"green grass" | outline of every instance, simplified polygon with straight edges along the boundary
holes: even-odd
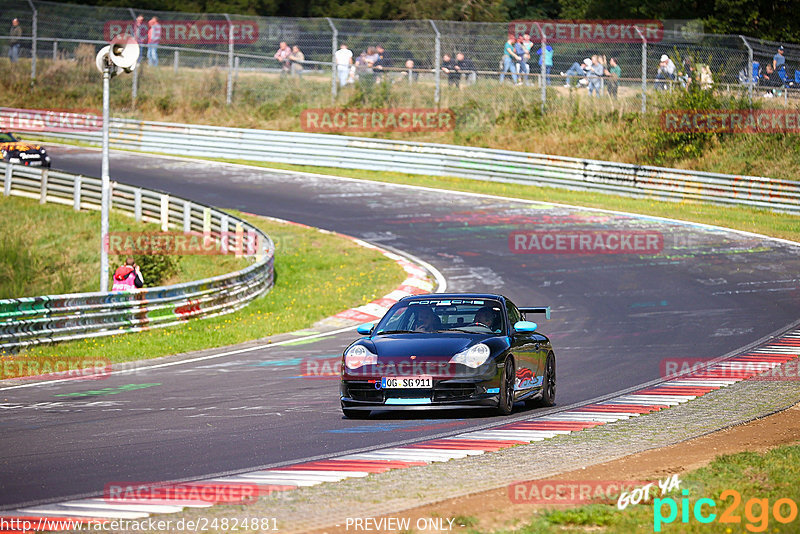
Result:
[[[506,197],[567,204],[628,212],[722,226],[796,241],[800,241],[800,216],[741,206],[731,207],[698,202],[670,202],[648,199],[639,199],[592,192],[584,192],[545,187],[482,181],[451,177],[422,176],[391,172],[346,169],[228,160],[232,162],[279,169],[327,174],[368,180],[494,195]]]
[[[622,88],[619,100],[589,98],[584,90],[571,93],[563,87],[548,88],[548,110],[544,116],[540,113],[540,88],[500,86],[494,78],[460,90],[443,85],[440,106],[452,110],[456,118],[455,130],[443,132],[353,133],[362,136],[457,144],[642,164],[666,165],[699,170],[737,174],[752,174],[795,180],[800,162],[800,134],[708,134],[701,143],[687,145],[675,136],[663,135],[659,111],[686,107],[681,91],[648,95],[648,113],[641,116],[638,88]],[[410,86],[400,83],[372,87],[348,86],[331,103],[329,76],[309,73],[302,80],[281,78],[272,74],[239,72],[232,105],[226,106],[226,71],[210,65],[206,68],[181,68],[176,75],[170,65],[158,68],[142,65],[139,75],[138,100],[131,102],[131,76],[117,77],[111,85],[111,105],[115,116],[137,119],[301,132],[301,112],[316,108],[433,108],[434,87],[426,82]],[[13,65],[0,57],[0,90],[6,106],[39,109],[101,110],[102,96],[94,62],[94,48],[82,46],[76,51],[77,61],[40,59],[36,83],[31,89],[29,73],[23,62]],[[740,109],[749,106],[740,92],[717,91],[712,98],[696,102],[705,108]],[[783,99],[755,100],[755,106],[783,107]],[[799,104],[795,98],[788,103],[795,110]]]
[[[772,515],[775,503],[780,499],[788,499],[800,507],[800,486],[796,483],[800,478],[800,444],[775,448],[766,453],[745,452],[720,456],[707,466],[681,476],[681,489],[662,497],[657,487],[649,503],[628,506],[623,510],[617,510],[616,502],[595,503],[573,508],[537,512],[523,527],[513,530],[519,534],[539,534],[585,532],[619,533],[654,532],[654,510],[661,510],[662,517],[667,518],[670,513],[669,504],[657,502],[654,498],[675,499],[677,516],[671,523],[661,522],[661,533],[753,532],[796,533],[800,519],[796,518],[790,524],[782,524]],[[693,514],[694,504],[701,498],[712,499],[716,504],[714,509],[705,504],[702,508],[704,514],[717,513],[716,520],[706,525],[696,520]],[[727,510],[739,518],[739,523],[722,523],[719,518]],[[683,498],[688,499],[688,522],[682,522]],[[769,513],[763,514],[760,505],[750,499],[766,499]],[[742,500],[736,505],[733,495],[723,494],[727,490],[736,490]],[[783,505],[781,512],[784,516],[789,514],[789,505]],[[682,495],[681,490],[687,490],[689,495]]]
[[[9,197],[0,196],[0,299],[53,294],[99,291],[100,253],[100,211],[74,212],[71,207],[51,203],[41,206],[37,200],[13,196]],[[230,256],[174,256],[176,271],[160,282],[164,284],[173,284],[215,276],[241,269],[248,264],[247,260]],[[138,223],[133,219],[112,210],[109,226],[111,232],[130,232],[159,231],[159,225]],[[111,273],[125,259],[113,255],[109,259]],[[152,280],[145,280],[148,285],[158,285]],[[141,263],[143,258],[136,258]]]
[[[132,361],[197,350],[225,346],[309,327],[315,322],[345,309],[363,304],[391,292],[405,277],[405,273],[397,264],[376,251],[362,247],[345,238],[308,228],[273,221],[230,211],[268,233],[276,244],[275,268],[276,286],[264,297],[257,299],[241,310],[231,314],[187,323],[180,326],[33,348],[18,355],[7,355],[6,359],[28,358],[43,361],[108,359],[114,362]]]

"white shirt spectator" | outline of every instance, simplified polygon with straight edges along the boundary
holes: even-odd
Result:
[[[353,52],[350,50],[345,48],[341,48],[335,52],[335,58],[337,65],[350,65],[353,57]]]

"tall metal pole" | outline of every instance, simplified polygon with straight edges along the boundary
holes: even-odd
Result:
[[[226,103],[229,107],[232,103],[233,85],[234,52],[234,34],[231,20],[228,14],[224,14],[225,17],[228,23],[229,36],[228,40],[229,44],[228,51],[228,69],[227,82]]]
[[[326,19],[332,30],[332,50],[331,63],[332,67],[331,92],[332,105],[335,102],[338,87],[337,82],[337,75],[338,65],[336,64],[335,55],[338,49],[338,31],[331,19],[326,16]]]
[[[746,47],[748,51],[748,61],[747,72],[746,76],[748,88],[748,98],[751,109],[752,107],[752,99],[754,87],[755,80],[753,74],[753,51],[746,39],[743,35],[739,35]]]
[[[434,103],[436,108],[439,108],[440,98],[440,84],[441,62],[441,47],[440,34],[433,20],[429,20],[430,23],[435,33],[435,72],[434,70],[435,78],[435,86]]]
[[[101,195],[101,269],[100,292],[108,292],[108,281],[109,271],[108,250],[106,245],[106,241],[108,237],[109,229],[110,195],[109,162],[109,97],[110,67],[106,66],[103,72],[103,119],[102,132]]]
[[[131,106],[134,107],[137,99],[138,93],[138,73],[140,69],[136,68],[133,73],[131,93]],[[135,24],[136,22],[136,15],[132,8],[128,8],[130,14],[134,23],[134,40],[135,38],[138,44],[140,35],[138,34],[141,30],[136,28]]]
[[[32,0],[28,0],[28,2],[32,11],[32,47],[31,52],[32,56],[31,73],[31,80],[33,81],[36,76],[37,48],[38,20],[38,12]]]
[[[647,80],[646,76],[647,72],[647,41],[644,35],[637,26],[633,26],[641,38],[642,40],[642,71],[641,75],[642,79],[641,98],[642,102],[641,107],[641,112],[644,116],[646,112],[646,100]]]
[[[546,103],[546,91],[547,81],[545,60],[546,56],[546,37],[542,28],[538,22],[534,22],[538,29],[541,37],[540,71],[541,101],[541,112],[544,116]]]

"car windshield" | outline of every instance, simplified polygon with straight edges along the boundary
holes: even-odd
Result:
[[[502,307],[499,301],[491,299],[470,298],[466,299],[430,299],[398,302],[382,319],[375,330],[375,335],[405,333],[457,332],[478,333],[500,333],[505,330]]]
[[[1,132],[0,133],[0,143],[15,142],[17,142],[17,140],[11,133]]]

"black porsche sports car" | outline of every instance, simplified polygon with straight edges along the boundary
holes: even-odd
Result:
[[[346,417],[359,418],[369,416],[371,410],[442,408],[493,408],[501,415],[511,414],[515,402],[524,401],[550,407],[555,402],[556,384],[556,358],[549,339],[537,331],[537,324],[524,319],[527,314],[540,313],[549,318],[550,309],[546,307],[518,307],[504,296],[492,294],[429,294],[403,298],[390,308],[377,325],[368,323],[358,327],[358,332],[364,336],[347,347],[343,354],[340,390],[342,411]]]
[[[26,166],[33,166],[50,167],[51,163],[51,159],[45,148],[37,144],[28,143],[18,140],[11,132],[0,132],[0,151],[3,161],[14,164],[18,164]]]

